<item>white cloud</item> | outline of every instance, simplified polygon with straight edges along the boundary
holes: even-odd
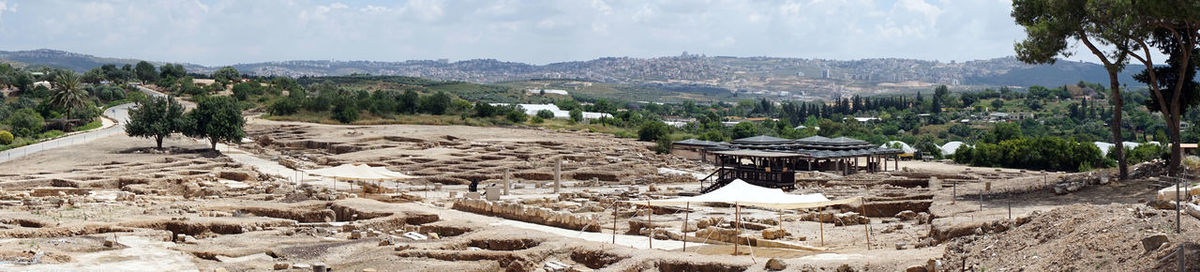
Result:
[[[532,0],[410,0],[394,3],[360,1],[280,0],[240,1],[233,0],[185,1],[132,0],[121,2],[82,0],[87,2],[21,1],[21,12],[16,12],[16,2],[0,0],[0,50],[55,48],[105,56],[191,62],[212,65],[290,59],[363,59],[376,60],[493,58],[536,63],[589,59],[606,56],[650,57],[677,54],[682,51],[712,55],[777,56],[848,59],[880,57],[899,57],[946,60],[965,60],[1012,55],[1012,44],[1024,34],[1011,20],[1009,0],[981,1],[937,0],[791,0],[757,1],[724,0],[678,1],[604,0],[578,1]]]

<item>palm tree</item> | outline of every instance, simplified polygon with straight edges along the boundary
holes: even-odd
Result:
[[[72,71],[60,71],[54,75],[52,84],[54,91],[49,98],[49,103],[65,110],[68,131],[70,130],[71,122],[70,114],[72,110],[86,105],[88,98],[88,93],[80,87],[80,78]]]

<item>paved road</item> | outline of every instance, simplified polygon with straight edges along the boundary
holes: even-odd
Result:
[[[25,156],[46,150],[64,147],[79,144],[86,143],[96,139],[124,132],[124,124],[128,123],[129,117],[128,112],[134,104],[132,103],[127,103],[109,108],[103,112],[103,116],[107,117],[115,122],[115,125],[95,130],[80,132],[64,137],[25,146],[3,151],[0,151],[0,163],[18,159]],[[161,97],[165,95],[156,91],[139,86],[137,88],[143,92],[156,97]]]

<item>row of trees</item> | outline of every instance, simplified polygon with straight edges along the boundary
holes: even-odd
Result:
[[[155,140],[157,148],[162,149],[164,139],[175,133],[181,133],[186,136],[197,138],[207,138],[211,146],[215,151],[217,142],[240,142],[245,135],[243,128],[246,121],[241,114],[241,109],[236,101],[232,97],[216,96],[197,97],[197,104],[196,108],[186,113],[180,103],[169,97],[153,97],[140,104],[139,108],[130,111],[130,119],[125,129],[128,136],[151,138]]]
[[[1002,167],[1057,171],[1087,171],[1097,167],[1107,166],[1100,151],[1095,145],[1056,137],[1040,136],[1041,137],[1007,139],[996,143],[978,143],[974,147],[966,146],[960,147],[953,156],[954,162],[984,167]]]

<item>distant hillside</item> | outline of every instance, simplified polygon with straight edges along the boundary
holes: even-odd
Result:
[[[243,73],[265,76],[315,77],[360,74],[413,77],[479,83],[495,83],[541,79],[562,79],[641,86],[697,86],[738,93],[751,93],[759,95],[778,95],[785,99],[823,99],[858,94],[879,94],[943,84],[968,87],[995,86],[1058,86],[1082,81],[1106,83],[1107,79],[1103,67],[1097,64],[1063,61],[1053,65],[1029,65],[1010,57],[954,63],[896,58],[841,60],[763,57],[713,57],[698,55],[682,55],[669,57],[647,58],[614,57],[539,65],[484,59],[457,61],[414,60],[398,62],[305,60],[238,64],[232,65]],[[108,63],[134,63],[139,60],[104,58],[62,51],[41,49],[29,51],[0,52],[0,59],[36,65],[46,65],[82,71]],[[184,64],[190,72],[211,72],[213,67]],[[1121,78],[1128,83],[1133,83],[1129,72]]]
[[[47,66],[55,68],[66,69],[82,72],[107,64],[135,64],[142,60],[132,59],[108,58],[57,50],[47,49],[36,49],[38,50],[18,51],[0,51],[0,60],[4,60],[24,64],[30,66]],[[188,71],[199,72],[204,72],[214,70],[203,66],[191,64],[183,64]],[[149,61],[157,65],[165,64],[165,62]]]

